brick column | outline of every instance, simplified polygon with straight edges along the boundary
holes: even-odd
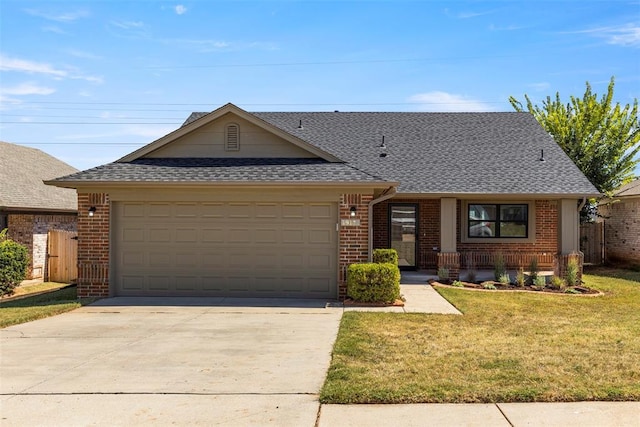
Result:
[[[447,268],[449,271],[449,280],[459,280],[460,264],[460,252],[442,252],[438,254],[438,269],[443,268]]]
[[[355,263],[363,263],[368,261],[368,205],[373,200],[373,195],[351,194],[343,194],[340,199],[339,212],[339,221],[341,225],[339,227],[339,256],[338,267],[339,271],[338,286],[339,299],[342,300],[346,298],[346,276],[348,265]],[[355,206],[356,212],[355,216],[351,216],[351,208]],[[342,220],[349,220],[350,224],[342,225]]]
[[[100,193],[78,193],[78,283],[77,287],[78,297],[109,297],[109,259],[110,237],[110,206],[108,194]],[[93,216],[89,216],[89,210],[92,206],[96,208]]]

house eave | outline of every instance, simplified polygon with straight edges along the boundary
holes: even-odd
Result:
[[[427,199],[440,198],[480,199],[502,200],[511,199],[529,200],[542,199],[565,199],[569,198],[573,199],[592,198],[601,197],[600,193],[487,193],[465,192],[420,193],[404,192],[398,192],[393,198],[423,198]]]
[[[387,188],[391,186],[398,186],[397,182],[379,181],[353,182],[347,181],[335,181],[331,182],[319,181],[236,181],[178,182],[164,181],[144,182],[102,181],[48,181],[46,184],[58,187],[75,189],[88,187],[93,188],[105,187],[106,188],[137,188],[141,187],[148,188],[164,188],[168,187],[175,188],[235,187],[257,187],[261,188],[270,187],[324,187],[377,188]]]

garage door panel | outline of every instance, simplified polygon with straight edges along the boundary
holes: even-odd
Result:
[[[114,202],[114,274],[116,285],[115,293],[121,295],[281,296],[337,298],[337,234],[335,230],[337,219],[337,205],[332,203],[310,204],[293,202],[285,203],[163,202],[138,203]]]

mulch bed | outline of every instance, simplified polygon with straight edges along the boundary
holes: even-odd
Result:
[[[494,281],[472,282],[459,281],[465,286],[452,286],[450,281],[448,282],[441,282],[434,280],[430,280],[429,283],[433,286],[439,286],[453,288],[479,291],[490,292],[499,292],[503,291],[510,292],[526,292],[551,294],[570,295],[595,296],[603,295],[602,292],[581,285],[577,286],[569,287],[566,289],[575,289],[578,293],[565,292],[565,290],[553,289],[548,286],[541,290],[537,289],[531,285],[527,285],[520,287],[514,284],[506,285]],[[491,283],[497,289],[485,289],[483,285],[485,283]]]
[[[390,303],[378,302],[362,302],[356,301],[352,299],[344,299],[343,303],[345,307],[403,307],[406,303],[400,299],[395,300],[395,301]]]

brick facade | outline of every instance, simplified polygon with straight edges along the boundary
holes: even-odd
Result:
[[[608,261],[640,264],[640,196],[635,198],[621,199],[617,202],[611,204],[606,212],[605,227],[605,240],[606,256]]]
[[[53,214],[14,213],[8,213],[7,220],[8,236],[15,241],[24,245],[28,248],[30,259],[27,275],[27,279],[46,279],[48,265],[47,258],[48,232],[52,230],[77,231],[77,216],[75,213],[63,214],[59,213]]]
[[[78,297],[109,297],[109,283],[110,223],[110,207],[108,194],[98,193],[78,193],[78,230],[80,237],[78,244]],[[97,209],[91,218],[88,213],[90,206]]]
[[[368,213],[368,207],[373,198],[373,195],[349,194],[343,194],[340,199],[339,210],[339,219],[351,219],[360,221],[360,225],[341,225],[339,229],[339,263],[338,296],[342,301],[346,296],[346,279],[347,269],[350,264],[368,262],[368,230],[369,226]],[[356,213],[354,217],[350,216],[352,207],[356,207]]]
[[[393,204],[416,204],[418,208],[418,269],[436,269],[441,266],[447,267],[450,271],[450,276],[456,277],[460,268],[465,268],[465,261],[469,254],[485,254],[483,258],[490,262],[494,253],[500,252],[511,255],[505,259],[512,262],[507,268],[517,268],[520,261],[527,260],[535,255],[538,259],[541,268],[553,268],[558,249],[558,206],[555,200],[535,200],[535,216],[536,227],[535,243],[462,243],[461,234],[462,202],[458,199],[457,206],[457,234],[456,243],[458,254],[440,254],[440,199],[398,199],[386,201],[374,206],[374,215],[373,248],[390,248],[389,233],[389,206]],[[479,268],[494,267],[487,265],[475,265]]]

